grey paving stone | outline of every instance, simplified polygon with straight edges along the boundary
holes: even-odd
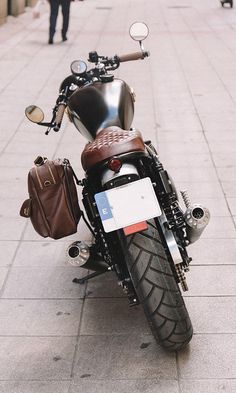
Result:
[[[5,153],[1,155],[0,160],[0,167],[3,168],[6,166],[9,167],[18,167],[29,168],[33,167],[32,153],[23,155],[20,153],[16,154],[15,152],[10,152],[12,153]],[[27,181],[27,176],[25,180]]]
[[[128,334],[136,334],[145,333],[149,334],[150,330],[146,321],[142,306],[133,307],[129,307],[127,299],[107,299],[87,299],[84,306],[82,323],[81,328],[81,335],[93,335],[100,334],[105,335]]]
[[[15,199],[17,198],[19,205],[28,197],[26,185],[26,182],[21,181],[17,182],[14,181],[10,182],[3,182],[3,180],[0,184],[0,195],[2,200],[7,199],[5,200]]]
[[[105,379],[149,379],[154,378],[175,379],[177,376],[177,372],[175,358],[175,354],[169,354],[163,351],[155,342],[152,336],[146,335],[138,335],[131,335],[107,336],[81,336],[79,342],[74,371],[74,379],[77,384],[84,377],[89,374],[90,380]]]
[[[70,378],[73,357],[75,346],[75,338],[65,337],[58,338],[54,337],[0,337],[0,356],[2,360],[0,364],[0,379],[3,380],[22,381],[31,380],[55,380],[60,381]]]
[[[189,349],[178,354],[178,359],[180,378],[193,380],[196,379],[236,379],[236,334],[214,334],[208,335],[195,335],[192,340]]]
[[[39,267],[66,266],[70,267],[66,253],[67,248],[69,244],[63,242],[59,242],[52,240],[45,239],[43,242],[41,237],[41,241],[35,242],[25,241],[21,242],[21,243],[14,260],[14,266],[31,267]],[[77,269],[81,272],[82,269]]]
[[[227,203],[228,201],[230,211],[233,216],[236,216],[236,198],[227,198]]]
[[[48,144],[48,142],[46,138],[45,137],[44,141],[36,144],[34,143],[28,143],[27,146],[27,154],[31,153],[33,159],[31,162],[39,155],[43,155],[47,157],[52,157],[54,153],[55,149],[55,145],[53,144]],[[6,150],[6,153],[13,153],[20,154],[25,148],[25,142],[23,141],[15,141],[13,140],[8,146]],[[30,165],[33,166],[33,164]]]
[[[24,229],[26,224],[25,220],[21,218],[9,217],[0,217],[0,240],[11,240],[15,241],[16,240],[20,240]]]
[[[169,166],[167,167],[185,168],[190,166],[193,168],[204,168],[204,170],[208,170],[208,168],[213,168],[213,163],[208,153],[197,155],[195,159],[194,159],[192,154],[185,154],[183,159],[183,154],[174,154],[164,153],[160,150],[160,159],[164,166],[167,165]],[[168,143],[170,143],[169,140]]]
[[[235,167],[236,165],[235,150],[234,153],[232,149],[232,151],[228,151],[228,149],[224,150],[224,146],[222,146],[222,148],[221,152],[218,152],[213,154],[215,166],[218,168],[223,168],[233,166]],[[231,145],[232,146],[233,146],[232,142]]]
[[[0,266],[8,266],[11,264],[15,253],[18,245],[18,241],[0,241],[0,251],[1,255],[0,260]]]
[[[226,196],[228,198],[235,198],[236,196],[236,182],[234,181],[222,181],[222,185]]]
[[[214,296],[212,297],[186,297],[185,301],[194,329],[195,334],[204,333],[211,334],[220,333],[222,334],[229,333],[236,334],[236,306],[235,297],[220,297]]]
[[[222,141],[223,142],[228,142],[233,143],[236,139],[235,132],[232,130],[228,130],[224,129],[224,132],[217,132],[213,130],[211,131],[207,130],[205,133],[205,135],[207,139],[210,144],[211,147],[213,142],[219,147]],[[220,149],[219,150],[220,152]]]
[[[159,151],[163,153],[166,155],[179,154],[183,156],[186,152],[193,155],[193,160],[197,160],[199,153],[199,152],[207,154],[209,153],[209,150],[207,145],[205,141],[204,142],[196,143],[194,141],[190,142],[187,142],[183,143],[182,141],[178,141],[173,144],[162,142],[159,143]]]
[[[30,382],[24,381],[25,382],[19,381],[9,381],[1,382],[0,380],[0,393],[69,393],[69,388],[70,382],[66,381],[56,382],[58,381],[28,381]]]
[[[76,300],[46,300],[42,299],[38,300],[14,300],[0,299],[0,320],[2,321],[0,325],[0,336],[76,336],[78,332],[78,328],[80,320],[82,301],[78,299]]]
[[[1,201],[0,212],[0,216],[3,217],[9,217],[20,218],[20,214],[19,214],[21,206],[24,200],[19,198],[15,199],[11,198],[12,199],[9,199],[6,198]]]
[[[159,141],[164,142],[172,143],[175,142],[179,142],[180,140],[185,143],[186,142],[191,143],[195,142],[196,143],[200,142],[203,143],[205,142],[203,133],[199,128],[199,131],[193,131],[190,133],[186,133],[186,132],[182,130],[174,131],[170,129],[161,129],[158,133],[158,137]]]
[[[154,379],[146,380],[136,380],[132,381],[126,380],[112,380],[107,379],[103,381],[99,380],[92,380],[91,382],[89,377],[81,379],[77,385],[73,384],[72,383],[70,393],[82,393],[86,392],[95,393],[130,393],[128,392],[137,393],[179,393],[178,386],[178,382],[173,380],[152,380]]]
[[[86,292],[87,297],[96,298],[110,297],[114,298],[121,297],[125,297],[125,295],[122,289],[118,284],[118,279],[114,272],[109,272],[98,277],[94,278],[88,282],[88,284]]]
[[[4,281],[8,272],[8,269],[5,267],[0,267],[0,290],[1,290],[4,283]]]
[[[219,158],[219,162],[221,157],[222,159],[222,164],[224,164],[223,156],[224,157],[227,153],[228,157],[228,158],[232,158],[232,162],[233,162],[234,154],[231,154],[236,152],[236,148],[235,143],[231,143],[235,140],[232,137],[231,133],[230,135],[230,139],[229,136],[227,141],[223,140],[217,141],[210,141],[210,148],[211,150],[214,154],[214,159]],[[227,166],[227,164],[225,165],[219,165],[223,167]],[[227,138],[227,133],[226,136]]]
[[[217,169],[217,170],[219,177],[222,182],[231,182],[231,181],[235,182],[236,178],[236,172],[235,167],[230,166],[232,167],[218,168]]]
[[[190,182],[201,182],[202,184],[208,182],[216,182],[217,178],[215,169],[211,168],[207,168],[204,172],[201,168],[187,167],[189,168],[183,168],[177,167],[179,168],[172,167],[167,164],[166,163],[166,167],[171,176],[174,180],[175,181]]]
[[[82,298],[84,295],[84,286],[71,282],[75,277],[79,277],[78,269],[73,267],[35,268],[22,268],[12,268],[5,287],[2,297],[13,299],[11,298],[33,299],[38,298],[42,299],[49,298],[70,298],[68,299],[77,298]]]
[[[18,184],[18,188],[21,182],[25,182],[26,177],[27,173],[28,173],[26,168],[22,168],[14,167],[15,168],[9,167],[3,167],[5,168],[1,170],[0,174],[0,178],[1,182],[8,183],[13,183]]]
[[[235,278],[236,270],[236,265],[225,265],[221,266],[217,265],[218,266],[192,266],[189,273],[187,275],[187,280],[189,287],[189,291],[185,293],[185,296],[235,296],[236,294]]]
[[[185,182],[180,179],[177,182],[174,178],[174,181],[178,190],[187,190],[193,204],[194,203],[202,203],[202,199],[209,198],[223,198],[224,196],[223,192],[220,186],[219,182],[210,182],[204,183],[204,187],[201,182],[195,182],[193,181]]]
[[[236,239],[208,239],[200,238],[197,242],[192,244],[188,247],[188,251],[189,255],[193,258],[191,265],[198,265],[215,264],[219,265],[230,264],[236,264]]]
[[[231,217],[213,217],[212,216],[208,225],[204,231],[202,235],[202,238],[214,238],[212,239],[235,238],[236,236],[235,227],[234,225]]]
[[[204,380],[198,379],[200,380],[180,380],[180,393],[234,393],[236,390],[236,384],[235,380],[225,379],[208,379]]]

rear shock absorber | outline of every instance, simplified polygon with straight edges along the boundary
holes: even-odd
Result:
[[[180,209],[178,201],[175,194],[173,193],[170,195],[165,195],[163,202],[164,202],[164,210],[169,226],[170,229],[174,229],[177,230],[181,229],[185,227],[185,223],[182,211]]]

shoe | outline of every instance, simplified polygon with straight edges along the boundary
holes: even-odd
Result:
[[[64,41],[62,42],[67,41],[67,37],[66,36],[62,36],[62,41]]]
[[[49,44],[53,44],[53,38],[49,38],[48,43]]]

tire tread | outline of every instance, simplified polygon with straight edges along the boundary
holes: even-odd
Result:
[[[193,333],[192,326],[186,307],[179,288],[176,282],[154,222],[153,220],[148,223],[148,230],[140,233],[134,234],[129,242],[129,249],[132,256],[132,245],[139,249],[138,255],[133,263],[127,263],[135,289],[142,305],[153,334],[159,343],[169,351],[175,351],[184,348],[190,341]],[[145,263],[148,259],[148,262],[144,268]]]

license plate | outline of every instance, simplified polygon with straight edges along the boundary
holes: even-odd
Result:
[[[109,232],[129,226],[161,215],[161,210],[150,178],[146,178],[126,184],[122,186],[108,190],[95,194],[95,199],[105,232]]]

